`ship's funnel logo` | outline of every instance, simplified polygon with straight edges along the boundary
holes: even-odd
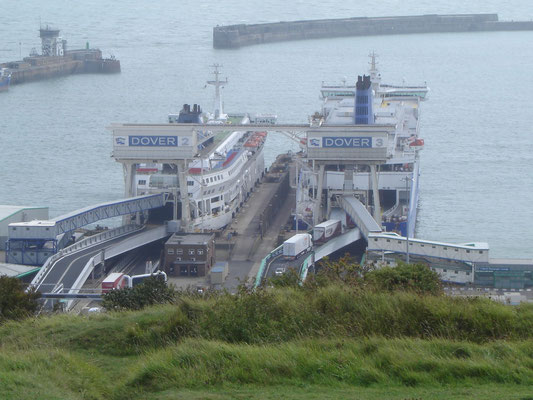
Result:
[[[309,145],[311,147],[321,147],[320,139],[316,138],[312,138],[311,140],[310,138]]]
[[[118,145],[126,145],[126,137],[120,136],[121,137],[116,137],[115,140],[115,144]]]

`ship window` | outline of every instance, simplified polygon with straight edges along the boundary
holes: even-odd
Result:
[[[146,180],[139,180],[138,183],[140,185],[146,185]]]
[[[183,254],[183,249],[176,249],[176,254]]]
[[[466,272],[466,275],[470,275],[470,272]]]
[[[170,254],[174,254],[174,249],[172,248],[168,248],[168,249],[167,253]]]
[[[483,254],[483,251],[479,251],[479,254]]]
[[[470,253],[470,250],[466,250],[467,253]]]
[[[457,248],[455,248],[455,252],[458,252],[460,250]]]
[[[388,242],[390,242],[390,239],[385,240]]]
[[[29,231],[31,229],[28,227],[26,227],[26,230]]]
[[[213,177],[210,177],[210,181],[212,184],[213,180]]]
[[[188,186],[193,186],[194,185],[194,181],[189,181],[187,182]]]
[[[443,272],[446,273],[447,271],[447,269],[443,269]]]
[[[424,247],[424,244],[421,244],[421,247]]]
[[[432,245],[432,248],[435,249],[437,247],[434,245]]]
[[[447,247],[443,247],[443,250],[447,250]]]
[[[214,202],[218,202],[220,199],[220,197],[218,196],[214,197],[213,197],[211,201]]]
[[[374,238],[374,241],[377,242],[378,240],[378,238]]]
[[[16,227],[13,227],[12,230],[15,231],[16,231]]]
[[[456,270],[453,272],[456,274],[458,274],[458,271]]]
[[[197,252],[198,255],[203,255],[203,250],[202,249],[198,249]]]
[[[188,254],[190,255],[194,255],[195,253],[195,249],[189,249]]]

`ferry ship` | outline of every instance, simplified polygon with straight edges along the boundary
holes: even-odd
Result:
[[[392,154],[385,163],[377,166],[377,186],[379,190],[379,210],[377,214],[373,210],[377,201],[373,198],[372,187],[371,165],[363,164],[343,165],[341,161],[326,165],[322,188],[326,199],[350,193],[360,200],[374,216],[379,215],[378,221],[384,230],[396,232],[404,236],[414,237],[418,206],[419,180],[419,155],[424,146],[424,141],[419,136],[420,102],[427,99],[429,91],[427,85],[414,86],[382,84],[376,61],[376,55],[371,53],[369,76],[359,77],[357,85],[347,85],[345,81],[339,84],[330,84],[322,83],[320,98],[323,102],[320,112],[315,113],[310,119],[312,126],[364,124],[391,124],[395,126]],[[316,174],[311,165],[304,164],[299,172],[296,209],[293,220],[299,229],[311,228],[318,219],[312,215],[318,211],[313,188],[318,187]],[[370,98],[370,115],[364,115],[364,121],[357,116],[356,93],[361,88]],[[331,203],[327,199],[325,204],[318,205],[320,221],[324,215],[331,218],[331,210],[323,210]]]
[[[11,76],[11,74],[7,68],[0,68],[0,92],[3,91],[7,91],[9,88]]]
[[[230,223],[263,175],[265,168],[263,151],[267,132],[232,131],[231,124],[249,124],[251,118],[247,115],[229,115],[224,113],[220,88],[227,84],[227,80],[220,80],[219,65],[215,64],[215,79],[206,83],[215,86],[215,109],[213,113],[204,113],[198,104],[192,106],[185,104],[179,114],[169,114],[168,123],[200,123],[218,125],[227,124],[229,130],[213,134],[207,130],[206,135],[211,136],[206,141],[202,140],[201,149],[193,160],[188,161],[186,181],[189,200],[190,220],[189,230],[195,231],[220,229]],[[173,164],[138,164],[136,172],[136,195],[179,192],[179,177]],[[275,123],[276,115],[267,114],[252,116],[253,119]],[[181,215],[167,216],[162,219],[182,220]],[[173,207],[179,214],[183,207]],[[170,197],[178,200],[179,196],[175,195]]]

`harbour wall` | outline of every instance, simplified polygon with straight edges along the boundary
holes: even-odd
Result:
[[[220,26],[213,28],[213,48],[235,48],[250,45],[274,42],[352,36],[387,35],[427,33],[458,32],[503,31],[533,30],[533,21],[499,21],[498,14],[472,14],[438,15],[430,15],[385,17],[361,17],[341,19],[306,20],[259,24]]]
[[[33,81],[53,78],[55,77],[81,73],[116,73],[120,72],[120,61],[115,59],[102,59],[101,51],[97,49],[72,50],[68,52],[63,56],[52,57],[34,56],[26,57],[21,61],[7,62],[0,65],[0,67],[10,68],[11,76],[11,85]]]

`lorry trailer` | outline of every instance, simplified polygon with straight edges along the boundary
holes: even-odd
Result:
[[[311,249],[312,245],[312,239],[311,235],[306,233],[297,234],[286,240],[283,244],[283,256],[287,259],[294,259],[305,252]]]
[[[324,242],[341,233],[341,220],[331,219],[316,225],[313,229],[313,242]]]

